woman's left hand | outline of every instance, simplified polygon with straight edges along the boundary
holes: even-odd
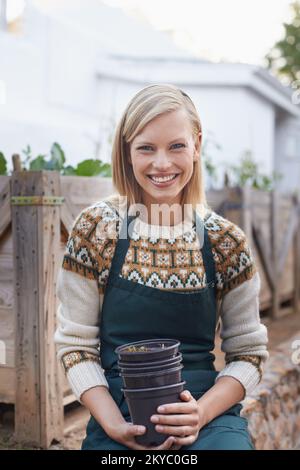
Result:
[[[203,409],[193,397],[187,389],[180,393],[181,403],[170,403],[158,408],[158,413],[151,416],[151,422],[156,424],[156,431],[165,434],[174,436],[175,440],[173,447],[170,449],[178,449],[182,446],[191,445],[197,438],[200,430],[205,424]]]

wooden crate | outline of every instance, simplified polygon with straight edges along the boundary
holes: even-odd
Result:
[[[63,435],[63,407],[75,400],[61,366],[57,361],[53,335],[56,328],[56,313],[58,304],[56,296],[56,279],[58,269],[61,265],[69,231],[76,217],[83,208],[113,192],[111,180],[107,178],[61,177],[57,172],[23,172],[19,171],[10,176],[0,176],[0,347],[5,346],[5,363],[0,363],[0,403],[15,404],[15,424],[16,438],[20,441],[35,444],[47,448],[54,439],[61,440]],[[40,200],[34,204],[16,205],[11,203],[11,196],[39,196]],[[64,198],[64,205],[46,204],[41,197]]]

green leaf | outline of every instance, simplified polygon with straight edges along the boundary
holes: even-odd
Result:
[[[76,172],[77,176],[96,176],[100,174],[103,165],[100,159],[87,159],[77,165]]]
[[[62,175],[76,175],[76,169],[70,165],[69,165],[65,167],[64,167],[62,171]]]
[[[31,156],[31,149],[30,144],[29,146],[28,144],[26,148],[22,150],[22,153],[28,158],[32,157]]]
[[[65,161],[65,156],[63,151],[61,147],[58,143],[54,142],[52,146],[50,151],[51,157],[51,159],[49,163],[49,169],[54,170],[60,170],[63,168]]]
[[[1,151],[0,153],[0,175],[6,175],[7,173],[7,162],[5,157],[3,153]]]
[[[112,175],[112,171],[111,164],[107,163],[103,163],[105,164],[102,164],[101,171],[101,176],[107,177],[111,177]]]
[[[37,157],[30,162],[30,167],[28,168],[32,171],[38,171],[46,169],[46,164],[45,157],[42,155],[41,155]]]

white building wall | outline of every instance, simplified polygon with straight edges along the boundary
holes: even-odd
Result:
[[[281,177],[278,182],[278,187],[280,191],[287,193],[292,193],[296,192],[300,194],[300,121],[290,117],[283,113],[278,116],[276,123],[275,145],[275,149],[274,153],[275,157],[275,164],[277,171]]]
[[[0,105],[0,148],[7,156],[20,151],[29,143],[32,147],[34,155],[47,153],[55,140],[65,149],[68,164],[74,164],[83,159],[97,157],[109,163],[111,144],[117,123],[128,102],[136,92],[151,81],[175,83],[186,91],[196,104],[202,122],[204,140],[208,140],[207,152],[221,175],[226,166],[236,165],[246,151],[250,150],[262,173],[269,173],[278,165],[283,169],[281,145],[276,136],[286,134],[291,125],[290,120],[274,127],[278,109],[268,100],[245,85],[249,79],[249,69],[244,65],[222,65],[176,60],[151,59],[148,42],[147,49],[148,59],[136,61],[122,58],[107,62],[108,50],[117,46],[116,38],[109,38],[109,45],[105,50],[105,38],[96,32],[96,25],[90,29],[68,20],[67,14],[61,18],[52,16],[31,7],[26,11],[23,36],[15,36],[5,32],[0,33],[0,78],[5,84],[7,92],[6,102]],[[299,156],[292,165],[284,158],[284,171],[286,178],[293,168],[293,185],[297,184],[296,172],[299,168]],[[214,142],[221,146],[220,151],[214,146]]]

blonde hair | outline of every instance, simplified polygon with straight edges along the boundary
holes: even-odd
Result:
[[[194,137],[202,130],[200,119],[194,104],[187,94],[177,87],[171,84],[154,84],[141,89],[131,100],[127,106],[116,129],[113,142],[112,155],[112,178],[114,186],[120,195],[127,196],[128,206],[142,203],[142,191],[136,180],[131,166],[129,162],[130,148],[130,144],[133,140],[152,119],[165,113],[184,108],[191,123]],[[194,162],[194,169],[191,178],[184,188],[181,201],[182,205],[189,204],[194,208],[199,205],[207,208],[204,185],[203,175],[200,158]]]

